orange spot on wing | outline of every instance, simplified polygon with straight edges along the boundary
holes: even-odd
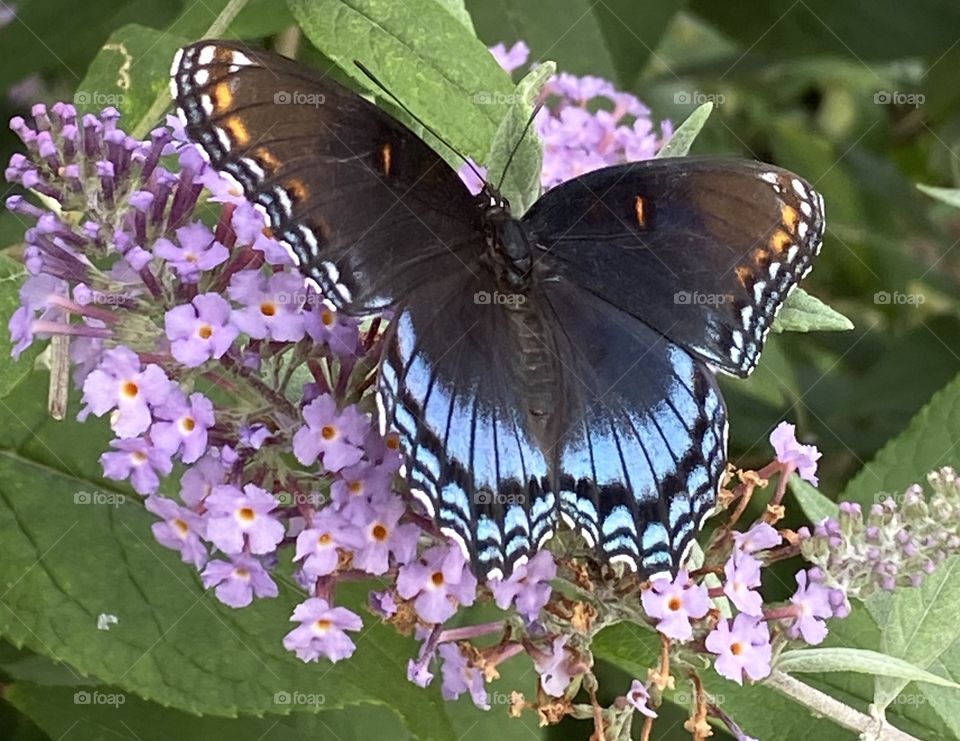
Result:
[[[250,136],[245,124],[241,117],[235,115],[229,117],[225,120],[223,125],[233,142],[240,146],[246,146],[250,140]]]
[[[291,199],[295,202],[302,202],[308,197],[309,191],[306,185],[301,179],[295,178],[286,182],[285,187],[286,190]]]
[[[642,196],[637,195],[635,199],[635,211],[637,222],[640,226],[645,226],[645,202]]]
[[[233,102],[233,94],[229,82],[220,82],[214,87],[212,95],[212,101],[215,111],[223,111],[230,108]]]
[[[755,281],[755,273],[751,268],[744,266],[740,266],[736,268],[737,277],[744,288],[750,289]]]
[[[388,142],[383,144],[380,151],[381,159],[381,167],[385,175],[389,175],[391,170],[392,160],[392,145]]]
[[[781,210],[781,218],[783,223],[791,234],[795,233],[799,222],[799,215],[796,209],[788,205],[784,205]]]
[[[792,242],[791,236],[785,231],[779,228],[773,235],[770,240],[770,247],[778,254],[782,253]]]
[[[252,153],[254,157],[260,166],[269,173],[273,173],[280,166],[280,162],[265,146],[259,146]]]

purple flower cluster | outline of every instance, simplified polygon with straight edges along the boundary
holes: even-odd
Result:
[[[843,591],[848,596],[861,599],[878,590],[891,591],[899,587],[916,587],[947,558],[960,553],[960,480],[952,468],[947,467],[930,473],[927,480],[932,493],[927,498],[921,485],[912,485],[899,497],[881,495],[865,515],[860,504],[842,501],[837,518],[828,518],[817,525],[812,534],[806,527],[800,531],[802,555],[820,568],[811,570],[816,581]]]
[[[666,120],[660,122],[659,132],[651,119],[650,110],[633,94],[617,90],[611,82],[595,76],[580,77],[567,73],[558,73],[547,82],[541,94],[542,107],[535,120],[534,127],[543,143],[544,151],[541,186],[548,189],[580,175],[606,166],[653,158],[674,133],[671,123]],[[504,70],[510,74],[527,63],[530,50],[524,42],[519,41],[509,48],[500,43],[489,50]],[[463,165],[459,174],[475,193],[482,185],[469,165]],[[485,175],[484,168],[477,168]]]

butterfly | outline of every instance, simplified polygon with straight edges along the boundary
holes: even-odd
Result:
[[[220,173],[236,182],[268,219],[274,236],[288,249],[304,277],[338,309],[350,315],[393,312],[377,381],[381,426],[400,432],[410,489],[446,534],[460,544],[479,576],[505,577],[543,546],[562,522],[577,530],[599,560],[624,563],[644,579],[675,573],[716,500],[727,460],[728,413],[715,376],[719,372],[745,377],[754,370],[772,322],[789,293],[810,270],[824,232],[824,201],[808,182],[785,170],[755,161],[698,157],[668,158],[611,166],[584,174],[547,191],[519,220],[492,185],[473,196],[452,168],[416,134],[365,98],[293,60],[227,41],[202,41],[179,50],[171,69],[173,97],[186,132]]]

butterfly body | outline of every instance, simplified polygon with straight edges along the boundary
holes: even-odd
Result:
[[[174,95],[188,134],[265,214],[306,278],[343,312],[360,315],[390,308],[393,313],[378,382],[382,426],[398,430],[405,448],[409,486],[443,530],[462,545],[479,574],[504,577],[545,544],[563,521],[578,531],[599,559],[623,562],[644,577],[675,571],[715,502],[726,462],[727,417],[715,372],[746,376],[755,368],[768,330],[787,295],[810,269],[823,233],[823,201],[810,185],[790,172],[762,163],[712,158],[664,159],[606,167],[550,189],[519,219],[490,185],[472,197],[453,170],[420,138],[367,100],[293,61],[228,42],[205,41],[182,49],[172,69]],[[281,92],[324,103],[311,106],[277,102]]]

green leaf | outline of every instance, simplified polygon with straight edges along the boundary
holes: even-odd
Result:
[[[160,95],[167,95],[170,63],[177,49],[188,42],[188,38],[131,23],[115,31],[91,64],[74,95],[74,102],[80,112],[98,112],[108,106],[116,107],[132,127],[144,116]]]
[[[485,47],[459,20],[433,0],[406,0],[402,4],[389,0],[289,0],[289,6],[308,39],[326,56],[362,85],[368,87],[372,84],[352,62],[358,60],[364,63],[405,106],[448,140],[455,149],[479,162],[487,155],[500,123],[509,111],[508,101],[514,92],[512,83]],[[491,102],[487,105],[477,105],[473,102],[478,94],[486,95]],[[521,144],[521,149],[537,147],[532,138]],[[403,112],[396,112],[399,119],[410,120]]]
[[[856,672],[903,680],[904,685],[909,681],[917,681],[960,689],[960,685],[924,670],[904,660],[879,652],[862,649],[837,647],[837,648],[815,648],[786,651],[780,655],[776,662],[776,667],[786,673]]]
[[[774,322],[772,328],[774,332],[846,331],[851,330],[855,327],[849,319],[805,291],[801,288],[797,288],[788,298]]]
[[[733,717],[748,734],[769,741],[787,741],[799,738],[824,738],[833,741],[844,741],[855,738],[855,734],[841,728],[825,718],[813,717],[807,709],[760,683],[741,687],[717,675],[711,667],[699,673],[706,689],[726,712]],[[595,639],[592,645],[595,656],[608,660],[636,677],[646,678],[648,669],[658,666],[660,641],[653,632],[627,622],[603,630]],[[677,694],[690,694],[678,679]]]
[[[960,559],[954,557],[943,564],[927,578],[921,587],[897,590],[891,597],[884,596],[867,600],[867,606],[881,630],[881,651],[924,669],[938,659],[960,639],[960,622],[956,619],[960,608]],[[913,678],[877,678],[874,701],[881,709],[889,705]],[[960,703],[960,693],[954,699]]]
[[[400,729],[397,716],[385,708],[372,706],[356,706],[320,713],[296,713],[286,716],[226,718],[200,717],[145,701],[112,687],[93,684],[82,688],[53,688],[18,682],[5,688],[5,699],[30,718],[52,738],[73,741],[102,741],[106,739],[126,739],[144,741],[166,741],[170,739],[229,739],[233,741],[266,741],[270,739],[289,741],[316,741],[323,738],[350,741],[380,737],[396,738],[401,741],[410,737]]]
[[[497,129],[490,151],[483,163],[488,167],[488,180],[495,184],[499,182],[513,150],[518,144],[533,111],[533,107],[545,83],[556,72],[556,66],[551,62],[547,62],[530,71],[516,87],[507,113]],[[527,146],[518,151],[510,162],[506,177],[501,190],[518,216],[525,212],[540,195],[540,179],[543,158],[542,145],[533,127],[525,132],[527,138],[534,140],[535,146]]]
[[[952,188],[946,188],[930,186],[918,184],[917,188],[928,195],[953,207],[960,208],[960,189]]]
[[[326,711],[361,702],[387,705],[396,710],[417,738],[448,739],[452,732],[437,692],[421,690],[404,680],[406,660],[416,651],[413,642],[367,616],[363,632],[355,635],[358,651],[350,661],[305,665],[281,647],[293,607],[305,598],[299,587],[280,579],[281,595],[240,610],[227,609],[202,588],[195,570],[181,563],[175,553],[156,544],[150,531],[153,518],[137,499],[95,477],[96,451],[106,448],[105,421],[51,423],[44,420],[45,388],[39,373],[5,402],[16,424],[0,432],[0,581],[6,587],[0,603],[0,634],[15,645],[68,662],[82,675],[93,675],[125,692],[193,713],[229,716],[242,712],[253,714]],[[318,693],[324,696],[323,706],[290,706],[274,701],[277,693]],[[337,592],[344,604],[355,608],[366,597],[363,585]],[[120,621],[106,632],[95,628],[98,614],[115,614]],[[78,493],[100,491],[117,505],[87,503]]]
[[[697,107],[676,130],[666,145],[662,147],[657,154],[657,158],[676,157],[686,156],[696,138],[706,123],[713,109],[713,102],[707,102]]]
[[[837,504],[824,495],[812,485],[801,478],[798,474],[794,473],[788,483],[789,488],[810,522],[817,524],[829,517],[835,518],[839,512],[839,508]]]
[[[12,390],[30,371],[39,349],[38,345],[31,348],[22,355],[17,363],[10,358],[13,344],[7,327],[9,320],[20,304],[19,290],[27,276],[26,268],[20,263],[4,255],[0,255],[0,399],[7,397]]]
[[[465,26],[473,35],[476,35],[472,19],[465,5],[464,0],[436,0],[437,3],[446,10]]]
[[[937,468],[949,465],[957,467],[960,460],[960,374],[933,396],[928,403],[910,422],[905,431],[882,448],[873,460],[865,466],[849,483],[839,499],[858,502],[866,506],[874,503],[878,492],[899,493],[912,484],[923,481],[927,473]]]
[[[523,40],[531,47],[531,59],[556,59],[560,70],[580,75],[597,75],[616,80],[622,88],[630,89],[634,86],[640,73],[655,55],[657,45],[671,21],[684,4],[679,0],[605,0],[599,3],[588,0],[553,0],[547,7],[534,2],[517,2],[513,0],[468,0],[467,4],[480,37],[488,44]]]

